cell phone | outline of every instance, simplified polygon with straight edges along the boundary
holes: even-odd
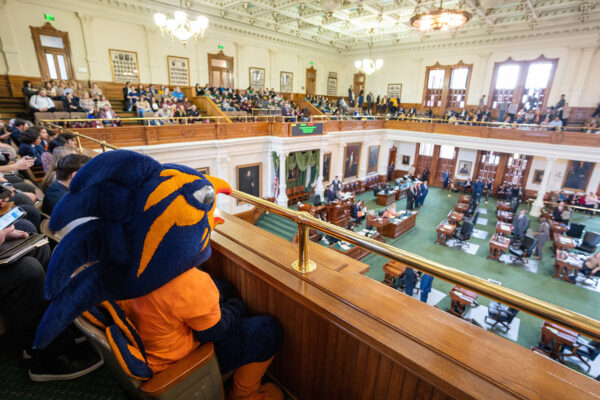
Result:
[[[0,230],[4,229],[12,225],[18,220],[23,217],[27,214],[24,210],[19,207],[14,207],[7,213],[0,217]]]

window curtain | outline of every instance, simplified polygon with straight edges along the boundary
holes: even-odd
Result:
[[[287,182],[292,187],[306,186],[306,190],[307,192],[318,176],[320,156],[320,150],[315,150],[313,151],[299,152],[291,153],[286,160],[287,171],[288,175],[292,171],[298,166],[298,175],[295,180]],[[307,176],[307,171],[310,174]]]

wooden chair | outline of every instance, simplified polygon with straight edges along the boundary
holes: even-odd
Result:
[[[102,356],[105,364],[130,397],[140,400],[152,399],[173,400],[195,399],[200,400],[222,400],[224,396],[222,378],[212,342],[205,343],[184,358],[167,369],[156,374],[149,380],[144,382],[132,378],[125,373],[110,346],[105,333],[83,318],[79,316],[73,323],[83,332],[87,339]]]

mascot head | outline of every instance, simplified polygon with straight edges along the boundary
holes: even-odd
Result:
[[[44,348],[55,338],[81,313],[106,300],[122,300],[142,296],[158,288],[184,272],[204,262],[211,254],[209,242],[212,229],[223,220],[213,217],[217,193],[231,193],[231,187],[223,180],[204,175],[188,167],[172,164],[161,164],[151,158],[132,151],[118,150],[104,153],[91,160],[77,173],[70,185],[70,192],[58,203],[51,216],[50,229],[56,231],[81,218],[89,219],[73,229],[63,238],[54,252],[47,270],[46,297],[52,301],[38,328],[34,344],[38,348]]]

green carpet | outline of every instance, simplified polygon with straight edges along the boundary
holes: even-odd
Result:
[[[484,279],[492,279],[500,282],[504,286],[596,319],[600,319],[600,293],[573,285],[561,280],[553,279],[555,259],[551,257],[550,242],[546,243],[542,260],[536,260],[538,264],[538,272],[534,273],[495,261],[486,259],[489,253],[489,239],[495,230],[496,220],[496,200],[489,198],[489,204],[480,203],[480,208],[487,208],[487,214],[481,214],[480,218],[488,218],[487,226],[478,224],[474,228],[488,232],[486,240],[471,238],[468,242],[480,245],[475,255],[468,254],[456,249],[443,246],[434,243],[437,237],[435,227],[442,221],[457,202],[458,194],[452,193],[448,198],[448,192],[437,188],[431,188],[424,204],[419,210],[415,228],[395,239],[385,237],[386,243],[428,258]],[[521,319],[517,343],[528,348],[537,344],[540,337],[541,320],[520,311],[517,317]],[[256,225],[290,240],[297,231],[295,223],[282,217],[272,214],[264,214]],[[360,260],[370,266],[370,271],[365,274],[378,282],[384,279],[382,267],[388,260],[378,255],[371,254]],[[585,224],[587,230],[600,231],[600,218],[574,214],[573,221]],[[382,209],[376,202],[371,191],[356,196],[359,200],[364,200],[368,209]],[[446,295],[449,291],[452,285],[435,278],[433,287]],[[451,299],[447,296],[437,304],[443,309],[448,309]],[[406,201],[402,200],[396,203],[397,209],[405,209]],[[538,225],[536,218],[531,218],[531,229],[536,230]],[[486,306],[490,301],[480,296],[479,303]]]

